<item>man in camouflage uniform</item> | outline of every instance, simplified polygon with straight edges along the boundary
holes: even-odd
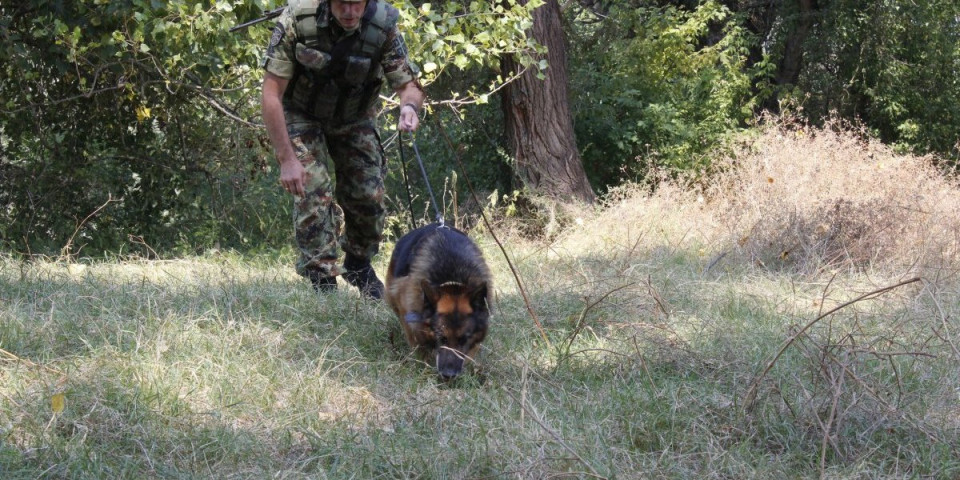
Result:
[[[274,29],[264,60],[265,76],[262,89],[262,115],[280,166],[281,186],[294,196],[295,240],[300,253],[296,266],[297,273],[310,279],[317,291],[335,290],[337,274],[369,298],[381,299],[384,287],[369,262],[378,251],[386,214],[383,202],[386,163],[376,126],[376,113],[383,78],[398,95],[400,108],[399,129],[413,132],[418,126],[424,94],[417,79],[418,69],[408,60],[406,47],[397,27],[398,12],[384,0],[290,0]],[[338,246],[345,251],[343,267],[337,264]]]

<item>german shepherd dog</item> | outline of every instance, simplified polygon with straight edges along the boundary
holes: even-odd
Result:
[[[478,247],[465,233],[450,227],[435,223],[413,230],[400,238],[392,254],[386,278],[386,301],[398,316],[409,345],[420,351],[421,359],[427,359],[430,353],[434,353],[437,372],[446,382],[461,374],[465,358],[473,359],[486,335],[489,322],[492,289],[491,275]]]

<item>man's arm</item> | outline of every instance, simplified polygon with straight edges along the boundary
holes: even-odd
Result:
[[[282,103],[283,94],[289,81],[288,80],[266,71],[263,83],[261,104],[263,121],[280,167],[280,178],[281,184],[285,190],[297,196],[303,196],[306,177],[306,172],[296,155],[291,141],[287,132]]]
[[[400,117],[398,126],[400,130],[411,132],[417,129],[419,122],[418,114],[422,107],[425,95],[418,80],[419,70],[409,61],[408,52],[404,40],[396,25],[388,34],[386,41],[387,47],[380,58],[380,62],[389,85],[398,96],[400,104]]]
[[[401,107],[400,111],[399,128],[403,131],[413,132],[418,128],[419,122],[419,111],[421,110],[425,96],[418,82],[415,80],[406,83],[394,90],[398,96]]]

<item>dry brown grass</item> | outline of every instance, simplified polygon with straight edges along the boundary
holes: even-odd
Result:
[[[585,306],[569,338],[607,328],[594,350],[627,353],[633,348],[641,369],[646,363],[676,365],[702,374],[716,370],[732,374],[733,401],[749,411],[759,387],[761,408],[745,417],[744,431],[764,438],[768,420],[793,426],[798,436],[816,444],[820,474],[827,476],[831,457],[852,461],[896,430],[940,442],[957,424],[951,387],[924,389],[915,385],[941,371],[942,362],[960,358],[953,322],[960,236],[960,191],[955,177],[937,170],[934,158],[899,154],[856,130],[835,123],[819,129],[773,120],[756,135],[742,140],[704,187],[664,177],[654,188],[629,186],[609,196],[599,210],[571,214],[579,226],[566,229],[548,246],[550,263],[527,275],[533,285],[549,285],[549,292],[535,292],[534,297],[563,298],[576,291]],[[744,338],[766,336],[781,345],[760,357],[746,358]],[[779,452],[779,440],[769,440],[769,448]]]
[[[960,201],[956,180],[937,171],[932,158],[897,154],[887,147],[855,130],[833,123],[822,129],[811,129],[799,125],[776,122],[769,125],[763,135],[743,145],[726,162],[726,173],[707,191],[705,213],[720,219],[732,251],[762,265],[788,268],[808,273],[820,270],[855,269],[896,269],[906,274],[905,270],[956,266],[960,223]]]
[[[641,234],[655,237],[677,247],[699,245],[709,267],[722,256],[727,263],[735,259],[767,268],[811,274],[822,271],[895,269],[905,274],[917,269],[955,268],[960,260],[960,192],[956,178],[939,171],[932,157],[899,154],[855,129],[835,123],[822,128],[812,128],[780,120],[772,120],[756,136],[741,140],[732,153],[717,162],[717,172],[706,187],[692,188],[682,182],[667,180],[660,182],[652,195],[645,187],[629,186],[612,193],[602,207],[602,216],[583,211],[584,228],[565,230],[566,238],[575,238],[579,248],[608,246],[611,239],[626,239]]]

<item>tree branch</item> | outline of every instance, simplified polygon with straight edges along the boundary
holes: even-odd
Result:
[[[782,346],[774,357],[770,360],[765,368],[757,378],[752,383],[744,397],[744,410],[749,411],[753,409],[759,385],[762,380],[772,368],[785,351],[792,345],[797,338],[803,334],[822,319],[848,306],[863,300],[874,297],[903,286],[920,281],[921,277],[916,277],[905,281],[864,294],[854,299],[844,303],[822,314],[807,324],[791,336]]]

